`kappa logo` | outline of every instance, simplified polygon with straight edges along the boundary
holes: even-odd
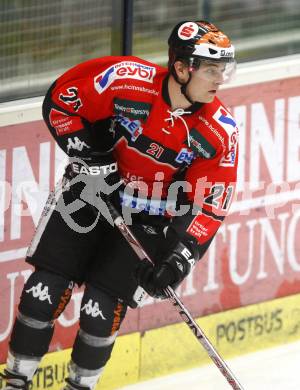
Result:
[[[106,320],[106,319],[99,307],[99,303],[98,302],[94,302],[94,304],[92,299],[90,299],[81,309],[81,311],[84,311],[89,317],[89,315],[95,318],[99,316],[104,320]]]
[[[72,138],[68,138],[67,152],[69,152],[71,148],[72,149],[80,151],[82,151],[84,147],[90,149],[90,145],[89,147],[85,142],[80,140],[78,137],[74,137],[72,140]]]
[[[94,79],[94,84],[95,88],[99,94],[105,91],[115,80],[120,79],[132,79],[141,80],[149,83],[153,83],[153,79],[156,73],[155,67],[149,66],[140,63],[134,62],[124,61],[113,65],[98,75]]]
[[[48,286],[44,286],[43,288],[43,285],[40,281],[36,286],[33,286],[29,289],[24,291],[29,294],[32,293],[32,294],[34,298],[37,298],[41,301],[43,301],[47,300],[52,306],[52,304],[51,298],[49,294]]]

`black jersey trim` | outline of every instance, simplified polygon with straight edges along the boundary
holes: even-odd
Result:
[[[140,152],[147,157],[151,158],[159,164],[159,163],[163,164],[167,164],[176,169],[180,168],[185,164],[176,162],[176,157],[178,156],[178,152],[168,148],[164,145],[158,142],[143,134],[139,134],[137,142],[136,140],[132,141],[131,135],[122,125],[118,124],[116,128],[116,140],[117,142],[124,137],[128,143],[128,147],[135,149]],[[150,147],[151,143],[154,143],[161,147],[162,147],[163,151],[161,155],[158,159],[147,153],[147,151]]]

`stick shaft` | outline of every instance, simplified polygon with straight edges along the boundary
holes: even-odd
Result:
[[[234,390],[243,390],[243,388],[228,366],[215,349],[203,331],[195,321],[192,316],[181,301],[173,289],[170,286],[166,288],[165,292],[171,302],[176,309],[183,320],[189,327],[194,335],[207,352],[209,356]],[[153,264],[154,263],[124,221],[111,204],[110,203],[109,208],[115,225],[141,260],[146,259]]]

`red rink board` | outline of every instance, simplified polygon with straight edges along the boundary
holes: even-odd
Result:
[[[233,212],[221,227],[209,251],[181,287],[180,292],[182,299],[195,317],[300,292],[300,194],[300,107],[299,80],[293,78],[224,90],[220,98],[231,108],[240,129],[240,164],[237,200],[232,206]],[[0,201],[0,284],[1,288],[0,305],[0,364],[6,359],[8,340],[22,287],[32,270],[23,260],[42,206],[49,190],[54,184],[55,161],[62,157],[41,120],[30,123],[0,127],[0,180],[1,184]],[[145,330],[181,320],[168,302],[155,302],[148,297],[143,308],[138,310],[130,310],[122,328],[123,333]],[[76,291],[67,309],[58,321],[51,350],[70,347],[77,329],[81,292]]]

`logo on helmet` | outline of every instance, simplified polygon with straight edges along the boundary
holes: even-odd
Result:
[[[191,39],[196,36],[198,32],[198,28],[199,28],[197,24],[193,22],[187,22],[183,24],[182,24],[178,30],[178,34],[179,38],[183,40],[187,40]]]
[[[234,53],[232,49],[231,50],[231,46],[228,50],[222,49],[220,55],[221,53],[221,57],[234,57]]]

